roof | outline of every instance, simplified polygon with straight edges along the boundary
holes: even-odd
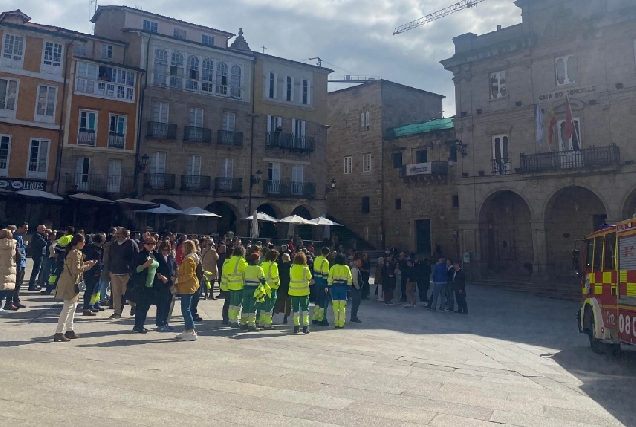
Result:
[[[252,51],[251,53],[258,57],[264,57],[287,62],[312,68],[321,70],[330,73],[334,72],[334,70],[327,68],[301,62],[272,55],[268,54],[261,53],[256,51]]]
[[[418,134],[428,133],[436,131],[441,131],[454,129],[454,118],[442,118],[440,119],[435,119],[430,121],[417,123],[409,124],[387,129],[386,139],[393,139]]]
[[[388,84],[395,85],[412,90],[417,91],[442,98],[446,98],[445,96],[410,86],[384,79],[378,79],[374,80],[369,80],[368,82],[345,88],[330,92],[329,91],[329,95],[367,86],[369,86],[380,83],[381,84]]]
[[[155,17],[165,19],[184,24],[200,28],[206,30],[211,30],[229,37],[233,37],[236,35],[232,33],[201,25],[158,14],[146,11],[139,9],[121,5],[110,5],[102,6],[100,5],[91,20],[94,24],[99,18],[100,14],[105,10],[112,10],[121,9],[128,10],[133,12]]]

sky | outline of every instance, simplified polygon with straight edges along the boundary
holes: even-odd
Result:
[[[98,0],[99,4],[123,4],[187,21],[235,33],[242,27],[251,49],[261,51],[261,46],[267,47],[266,53],[311,64],[308,58],[317,56],[323,59],[323,65],[334,70],[333,76],[346,74],[374,76],[444,95],[444,116],[449,117],[455,114],[454,89],[451,73],[445,70],[439,62],[452,56],[454,52],[453,37],[469,32],[481,34],[496,30],[497,25],[509,26],[521,22],[520,9],[514,5],[514,0],[487,0],[471,9],[467,9],[399,35],[391,35],[396,27],[451,5],[455,0],[192,0],[186,2],[173,0],[135,0],[131,2],[119,0]],[[89,0],[0,0],[1,10],[20,9],[32,18],[32,22],[59,26],[88,33],[92,33],[92,25],[89,20],[92,12]],[[329,91],[347,87],[341,84],[330,84]]]

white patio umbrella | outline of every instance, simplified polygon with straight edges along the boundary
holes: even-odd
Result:
[[[280,221],[264,213],[259,212],[256,214],[258,222],[259,221],[271,222],[275,223]],[[245,220],[252,221],[254,216],[255,215],[251,215],[243,219]]]
[[[17,195],[18,194],[29,197],[41,198],[45,199],[54,200],[63,200],[63,198],[53,194],[44,191],[38,190],[20,190],[22,191],[17,191]]]
[[[258,213],[255,210],[252,216],[252,222],[251,233],[250,237],[254,239],[258,238],[259,236],[258,214]]]
[[[184,213],[180,210],[175,209],[163,204],[160,204],[159,207],[151,209],[145,210],[139,210],[135,211],[136,213],[159,214],[163,214],[178,215]]]
[[[220,218],[221,216],[203,209],[199,207],[192,207],[183,210],[182,213],[186,215],[200,217],[215,217]]]
[[[84,193],[76,193],[78,194],[74,194],[67,196],[70,198],[76,200],[84,201],[88,201],[107,204],[113,204],[115,203],[111,200],[105,199],[100,197]]]
[[[316,224],[297,215],[292,215],[279,220],[279,222],[283,223],[287,223],[297,225],[316,225]]]
[[[337,223],[326,218],[322,216],[321,217],[314,219],[310,220],[314,225],[321,226],[341,226],[341,224]]]

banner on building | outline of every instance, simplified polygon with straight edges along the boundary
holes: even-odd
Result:
[[[432,172],[431,167],[432,162],[423,163],[413,164],[406,165],[406,176],[410,176],[428,174],[429,176]]]
[[[32,190],[46,191],[46,181],[42,180],[13,179],[0,179],[0,189],[5,190],[11,191]]]

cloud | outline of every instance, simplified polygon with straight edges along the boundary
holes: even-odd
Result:
[[[445,70],[438,62],[454,54],[453,37],[468,32],[479,34],[495,30],[497,25],[509,26],[520,22],[520,11],[511,0],[488,0],[471,9],[461,11],[434,22],[395,36],[391,35],[396,27],[448,6],[456,0],[241,0],[188,1],[187,7],[172,0],[135,0],[135,6],[160,14],[236,33],[241,26],[252,50],[260,50],[260,46],[267,46],[267,53],[299,61],[310,62],[308,58],[319,56],[324,60],[323,64],[335,70],[335,74],[351,74],[377,76],[400,83],[445,95],[444,109],[447,116],[454,115],[455,99],[451,73]],[[3,0],[3,10],[20,9],[32,17],[34,22],[55,25],[91,33],[89,0]],[[100,0],[100,4],[131,4],[123,0],[106,1]],[[331,90],[346,86],[331,84]]]

